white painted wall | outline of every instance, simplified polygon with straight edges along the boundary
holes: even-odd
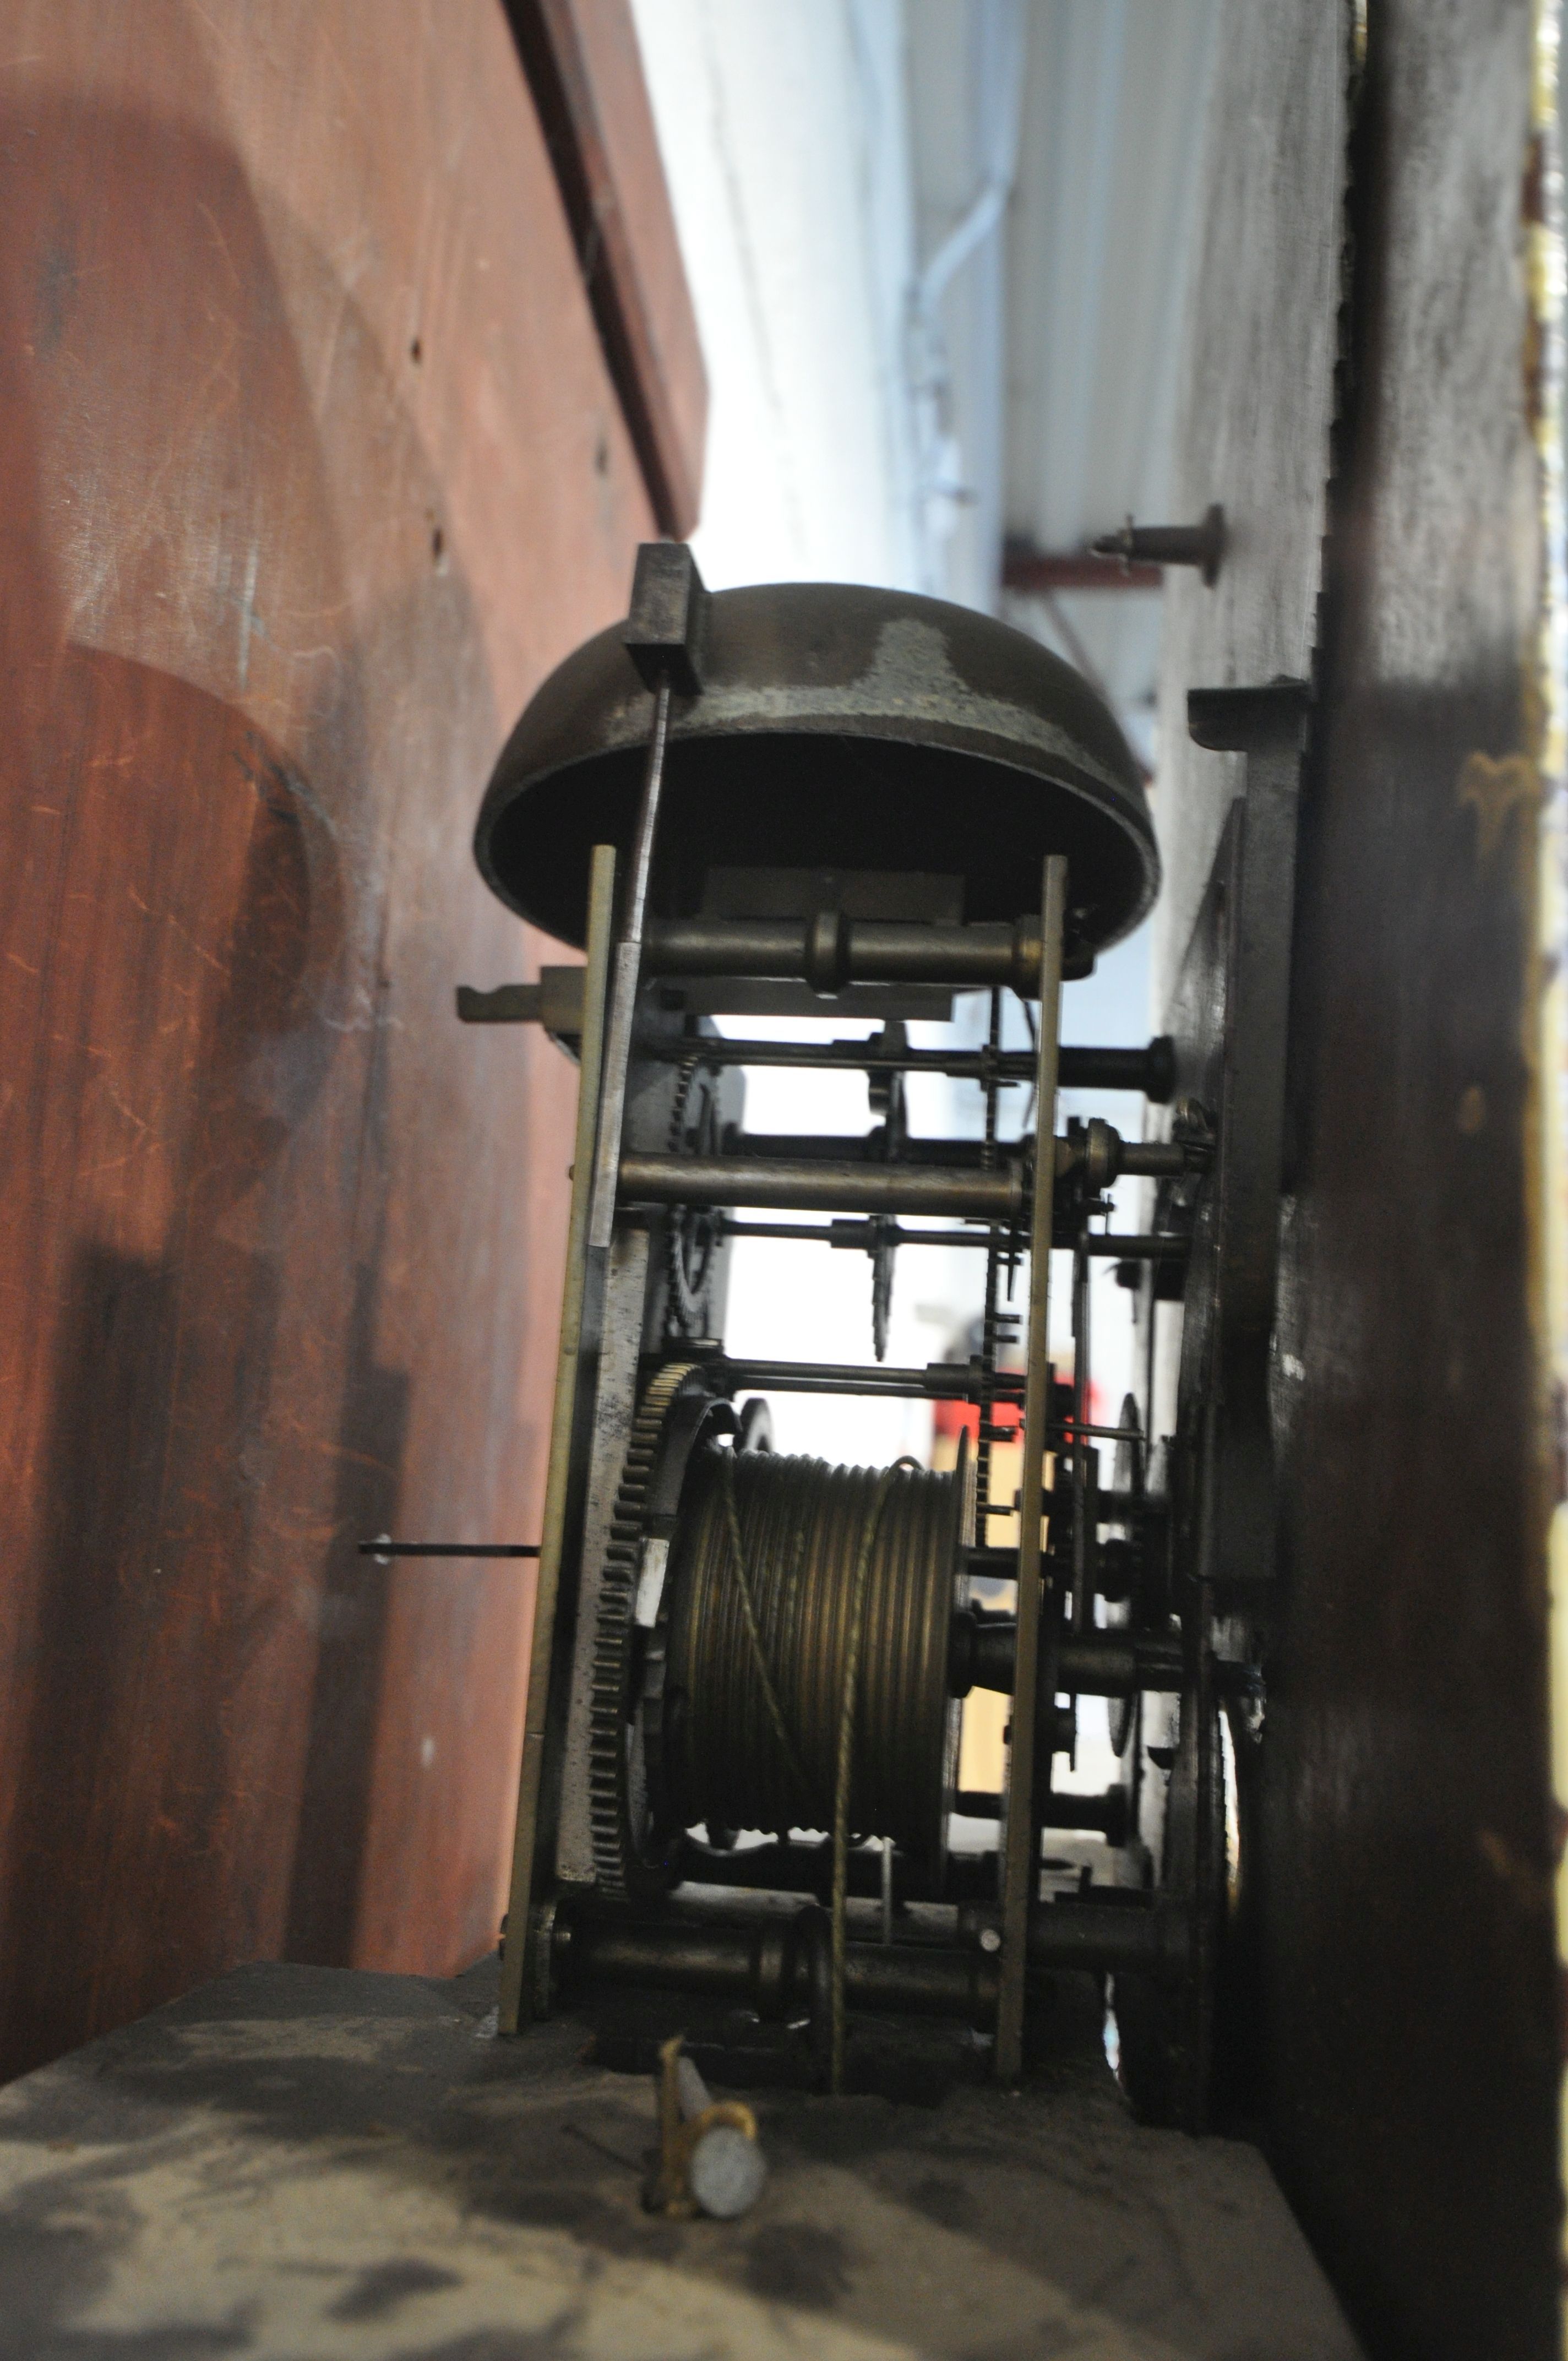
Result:
[[[914,266],[902,0],[633,0],[633,11],[709,377],[711,402],[703,519],[692,544],[710,588],[766,579],[843,579],[916,587],[919,574],[911,411],[903,371],[903,310]]]

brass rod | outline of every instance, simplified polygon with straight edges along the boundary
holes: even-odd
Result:
[[[713,1067],[781,1068],[879,1072],[930,1073],[956,1079],[983,1080],[987,1052],[976,1049],[883,1049],[876,1034],[864,1038],[827,1042],[773,1041],[725,1037],[703,1037],[700,1046],[703,1065]],[[999,1051],[994,1060],[998,1083],[1021,1086],[1033,1079],[1036,1062],[1033,1051]],[[649,1046],[647,1053],[652,1059],[675,1063],[691,1054],[693,1043],[685,1038]],[[1141,1051],[1116,1050],[1106,1053],[1091,1050],[1085,1056],[1141,1057]]]
[[[712,1364],[719,1376],[734,1389],[853,1392],[970,1401],[978,1398],[978,1380],[970,1363],[934,1363],[920,1367],[769,1361],[724,1357]],[[994,1389],[1003,1398],[1018,1399],[1024,1390],[1021,1372],[999,1372]]]
[[[826,1245],[844,1251],[874,1252],[879,1242],[868,1224],[839,1223],[795,1224],[767,1222],[740,1223],[720,1215],[721,1234],[733,1238],[754,1237]],[[1135,1260],[1184,1260],[1190,1251],[1190,1239],[1179,1235],[1106,1232],[1088,1234],[1083,1249],[1091,1257]],[[990,1228],[966,1227],[927,1229],[898,1226],[882,1241],[891,1247],[921,1246],[988,1250],[992,1242]]]
[[[706,1067],[779,1068],[935,1074],[984,1083],[990,1074],[998,1086],[1018,1087],[1034,1080],[1037,1057],[1033,1049],[885,1048],[879,1033],[865,1038],[823,1042],[780,1041],[707,1036],[701,1041],[701,1061]],[[1137,1092],[1162,1104],[1171,1096],[1171,1042],[1163,1036],[1143,1047],[1063,1045],[1059,1054],[1059,1084],[1062,1089]],[[693,1053],[689,1037],[639,1045],[651,1060],[679,1063]],[[496,995],[472,994],[472,1000],[493,999]]]
[[[584,1307],[589,1207],[592,1190],[609,958],[613,928],[616,856],[613,846],[595,846],[590,873],[578,1106],[554,1410],[534,1604],[517,1817],[510,1877],[507,1938],[502,1961],[498,2022],[501,2033],[515,2034],[532,2012],[533,1931],[530,1916],[557,1604],[561,1574]]]
[[[728,918],[699,916],[679,919],[650,918],[646,932],[647,970],[653,975],[804,979],[823,994],[836,992],[850,982],[933,983],[956,986],[997,983],[1033,995],[1039,942],[1034,920],[971,924],[839,919],[829,947],[830,974],[817,966],[817,921]]]
[[[621,1202],[760,1207],[850,1213],[903,1212],[929,1215],[981,1216],[1004,1224],[1017,1220],[1025,1208],[1024,1182],[1016,1164],[993,1171],[918,1165],[885,1165],[859,1160],[790,1161],[725,1157],[628,1154],[620,1160]],[[1050,1191],[1045,1192],[1048,1216]]]
[[[740,1223],[720,1214],[719,1226],[723,1235],[735,1238],[754,1237],[826,1245],[840,1250],[873,1253],[880,1245],[872,1223],[794,1224],[773,1222]],[[985,1249],[990,1242],[990,1229],[915,1229],[896,1225],[880,1242],[890,1247],[951,1246]]]
[[[1025,1333],[1025,1386],[1018,1552],[1017,1657],[1007,1773],[1003,1855],[1003,1920],[995,2062],[998,2081],[1011,2086],[1021,2079],[1029,1922],[1036,1905],[1038,1874],[1033,1802],[1036,1719],[1042,1686],[1046,1714],[1054,1713],[1056,1648],[1047,1643],[1044,1683],[1039,1682],[1042,1598],[1042,1498],[1045,1444],[1049,1409],[1049,1282],[1054,1191],[1042,1178],[1033,1193],[1029,1294]],[[1043,874],[1036,1110],[1036,1146],[1053,1141],[1058,1080],[1060,983],[1067,871],[1066,857],[1052,854],[1045,862]]]

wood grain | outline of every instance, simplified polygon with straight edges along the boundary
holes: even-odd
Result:
[[[532,1033],[455,1027],[452,986],[519,975],[537,953],[479,884],[468,849],[474,812],[499,741],[547,666],[623,609],[633,546],[654,524],[505,18],[492,0],[405,0],[395,41],[372,0],[144,0],[134,9],[10,0],[0,9],[0,394],[5,732],[0,741],[0,1260],[7,1313],[0,1352],[0,2005],[12,2071],[255,1955],[444,1971],[493,1943],[518,1755],[532,1574],[512,1565],[377,1568],[354,1554],[361,1534],[532,1539],[543,1477],[573,1101],[571,1069]]]
[[[1225,1993],[1237,2111],[1266,2125],[1272,2160],[1371,2353],[1539,2361],[1559,2351],[1561,1990],[1554,1954],[1546,1644],[1546,1536],[1560,1482],[1535,1246],[1541,1137],[1560,1081],[1532,1070],[1539,1016],[1540,720],[1531,694],[1543,589],[1526,246],[1541,171],[1531,144],[1532,11],[1527,0],[1389,0],[1367,12],[1365,67],[1350,125],[1347,308],[1341,317],[1334,208],[1347,17],[1280,0],[1231,12],[1195,313],[1180,480],[1225,504],[1238,538],[1211,606],[1189,586],[1168,642],[1165,712],[1176,730],[1185,687],[1314,671],[1320,694],[1302,791],[1272,1407],[1281,1477],[1279,1558],[1261,1634],[1268,1697],[1261,1748],[1244,1751],[1243,1901]],[[1173,888],[1172,951],[1234,784],[1189,743],[1160,792]]]
[[[629,0],[505,0],[552,158],[593,313],[662,531],[678,539],[691,534],[698,522],[707,405],[706,372]]]

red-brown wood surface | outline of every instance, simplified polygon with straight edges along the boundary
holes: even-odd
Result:
[[[493,1940],[520,1738],[529,1576],[477,1564],[379,1569],[354,1554],[361,1534],[530,1538],[538,1514],[560,1276],[572,1071],[532,1033],[456,1027],[452,986],[515,977],[538,953],[479,884],[468,850],[474,808],[499,741],[545,668],[623,607],[632,547],[653,520],[586,300],[550,163],[499,0],[9,1],[0,8],[0,439],[5,732],[0,733],[0,1253],[6,1313],[0,1341],[0,2065],[15,2071],[248,1956],[449,1971]]]
[[[505,0],[535,100],[609,366],[663,531],[680,537],[691,533],[698,520],[707,407],[707,376],[629,0]]]

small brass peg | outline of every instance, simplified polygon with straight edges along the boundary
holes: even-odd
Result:
[[[656,2088],[659,2125],[658,2162],[644,2199],[649,2210],[677,2220],[702,2216],[732,2220],[749,2210],[762,2191],[768,2172],[751,2109],[740,2101],[713,2101],[694,2062],[683,2054],[684,2036],[676,2035],[661,2046]]]

